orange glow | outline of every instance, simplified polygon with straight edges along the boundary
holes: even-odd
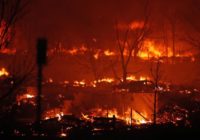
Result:
[[[162,54],[160,50],[159,51],[157,47],[159,46],[156,46],[154,42],[152,41],[147,40],[143,42],[145,43],[144,44],[142,48],[139,52],[138,55],[140,58],[147,59],[153,57],[158,58],[159,56],[160,58]]]
[[[170,46],[166,49],[164,45],[164,44],[156,42],[155,41],[150,39],[146,39],[142,44],[142,46],[137,55],[140,58],[146,60],[153,58],[168,57],[173,57],[173,52],[171,47]],[[89,51],[91,51],[83,44],[79,45],[81,46],[74,46],[73,48],[69,49],[63,48],[65,47],[60,46],[56,48],[49,50],[48,54],[54,54],[61,53],[67,55],[81,55],[86,53]],[[115,51],[113,51],[108,49],[104,50],[95,49],[93,53],[93,56],[96,60],[103,56],[108,56],[112,57],[117,56],[120,54]],[[175,57],[194,57],[190,59],[193,63],[195,61],[194,54],[194,52],[183,51],[179,51],[179,53],[175,54]],[[134,22],[130,24],[130,25],[132,29],[142,28],[143,24],[143,22]],[[14,50],[2,49],[2,52],[10,54],[15,53],[16,50]],[[127,50],[126,46],[123,53],[125,57],[129,55],[129,51]],[[132,56],[134,55],[133,53]],[[122,41],[121,43],[123,43]]]
[[[80,48],[81,53],[82,52],[86,52],[88,50],[84,45],[83,43],[81,47]]]
[[[142,58],[142,59],[146,60],[150,58],[154,58],[167,57],[173,57],[173,53],[172,48],[167,48],[167,52],[166,53],[166,48],[164,48],[163,44],[155,43],[155,41],[147,39],[148,40],[145,40],[141,49],[138,53],[138,57]],[[185,52],[175,54],[175,57],[192,57],[194,53],[186,51],[188,52]],[[195,61],[195,59],[190,60],[193,61]]]
[[[27,94],[25,95],[27,99],[30,99],[35,97],[36,96],[29,94]]]
[[[0,53],[5,54],[12,55],[16,53],[16,49],[12,49],[5,48],[1,49],[0,48]]]
[[[81,81],[74,81],[73,85],[77,87],[82,87],[86,86],[86,82],[83,80]]]
[[[28,93],[21,95],[17,96],[17,101],[19,102],[23,100],[26,100],[31,99],[35,97],[36,96],[29,93]]]
[[[131,75],[126,78],[126,79],[130,81],[132,81],[136,80],[136,77],[132,75]]]
[[[124,121],[128,125],[132,124],[133,125],[138,125],[147,123],[151,123],[152,122],[151,119],[148,119],[147,116],[146,112],[141,112],[139,113],[134,110],[133,109],[131,113],[131,109],[129,108],[122,114],[119,113],[116,108],[105,110],[107,109],[98,108],[96,108],[92,110],[92,115],[93,116],[91,117],[88,117],[90,116],[82,113],[82,119],[89,121],[93,121],[93,120],[92,117],[99,117],[106,117],[111,118],[115,116],[116,119],[119,119]],[[132,117],[131,115],[132,113]]]
[[[130,29],[135,30],[136,29],[140,29],[144,27],[144,22],[140,21],[136,21],[132,22],[129,26],[130,26]]]
[[[128,75],[130,76],[127,76],[127,80],[130,81],[141,81],[148,80],[151,79],[147,76],[139,76],[137,79],[136,76],[132,75]]]
[[[139,80],[142,81],[151,79],[148,77],[140,76]]]
[[[105,50],[104,53],[105,56],[114,56],[115,54],[115,53],[109,50]]]
[[[81,114],[81,119],[88,121],[92,121],[92,120],[89,116],[89,115],[82,113]]]
[[[99,57],[99,53],[97,53],[93,55],[95,59],[98,59]]]
[[[4,68],[3,67],[0,71],[0,77],[3,76],[9,76],[9,72]]]
[[[36,94],[36,89],[33,87],[27,87],[26,92],[24,94],[20,95],[17,96],[17,100],[18,102],[22,100],[25,100],[35,98]]]
[[[78,53],[78,49],[74,48],[73,47],[70,51],[69,49],[69,53],[72,55],[76,55]]]
[[[142,29],[144,26],[144,22],[142,21],[137,20],[139,21],[133,21],[130,23],[129,24],[125,23],[121,23],[117,24],[117,28],[120,30],[125,30],[129,29],[131,30]]]
[[[106,82],[110,83],[114,82],[114,79],[112,78],[102,78],[104,79],[99,79],[98,82]]]
[[[105,77],[105,78],[100,79],[89,82],[84,81],[86,80],[77,81],[77,80],[73,82],[73,86],[78,87],[82,87],[89,86],[96,87],[98,83],[105,83],[103,82],[108,83],[113,83],[118,82],[113,78],[109,77]],[[129,75],[128,77],[127,75],[127,80],[130,81],[140,81],[149,80],[151,79],[147,76],[140,76],[136,77],[135,75]],[[69,84],[69,81],[64,81],[64,84]]]
[[[54,108],[56,109],[52,109],[47,111],[43,113],[43,119],[46,120],[53,118],[58,118],[58,120],[59,122],[64,114],[61,110],[60,108]]]
[[[53,83],[54,82],[52,78],[49,78],[47,81],[47,83]]]

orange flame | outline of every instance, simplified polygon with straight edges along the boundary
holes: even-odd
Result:
[[[5,48],[1,49],[0,48],[0,53],[5,54],[12,55],[16,53],[16,49],[12,49]]]
[[[137,112],[134,110],[133,109],[131,113],[131,109],[129,108],[122,114],[119,113],[116,108],[110,109],[108,110],[100,108],[96,108],[92,110],[92,116],[95,117],[95,116],[102,117],[107,117],[112,118],[114,116],[118,119],[123,120],[128,125],[138,125],[147,123],[151,123],[152,122],[151,119],[148,119],[147,116],[146,112],[142,112],[142,113]],[[82,113],[82,119],[86,120],[87,121],[91,121],[92,123],[93,119],[93,118],[88,115]]]
[[[142,21],[133,21],[130,25],[130,29],[134,30],[137,29],[142,29],[144,26],[144,22]]]
[[[3,76],[9,76],[9,72],[4,68],[3,67],[0,71],[0,77]]]
[[[105,50],[104,53],[105,56],[114,56],[115,54],[115,53],[109,50]]]

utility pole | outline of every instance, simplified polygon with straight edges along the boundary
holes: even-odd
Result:
[[[130,112],[131,110],[130,115],[130,127],[132,127],[132,107],[131,109]]]
[[[42,113],[41,108],[41,103],[42,87],[42,75],[43,65],[47,64],[46,63],[46,56],[47,44],[47,40],[43,38],[41,38],[37,40],[37,59],[38,71],[37,84],[38,94],[36,99],[37,105],[36,124],[37,126],[38,136],[42,135],[41,134],[41,127],[40,125]]]

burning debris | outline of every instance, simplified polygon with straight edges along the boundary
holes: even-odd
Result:
[[[144,60],[148,60],[158,58],[172,58],[173,56],[173,52],[171,48],[165,49],[163,49],[163,44],[150,39],[146,39],[143,43],[140,50],[138,52],[137,57],[138,57]],[[69,49],[67,49],[63,46],[59,46],[58,48],[54,48],[50,50],[49,49],[48,55],[62,54],[69,55],[83,55],[89,51],[87,47],[86,48],[84,44],[81,45],[81,47],[77,47],[79,46]],[[95,52],[93,56],[95,59],[99,59],[99,57],[114,57],[119,56],[118,52],[107,49],[106,50],[96,49],[95,49]],[[193,57],[197,55],[197,53],[193,51],[188,52],[187,50],[182,50],[174,57],[181,58],[195,58]],[[128,56],[128,50],[124,50],[125,56]],[[134,55],[134,52],[132,52],[133,54],[131,55]]]
[[[9,76],[9,72],[4,68],[1,68],[0,73],[0,77],[5,76]]]

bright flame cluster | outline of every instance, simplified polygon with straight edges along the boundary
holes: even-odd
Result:
[[[147,60],[151,58],[170,57],[174,56],[173,55],[173,53],[172,48],[169,47],[167,48],[166,49],[162,43],[157,43],[153,40],[147,39],[143,41],[142,46],[137,55],[138,57],[142,59]],[[86,47],[83,43],[82,45],[78,47],[74,47],[70,49],[67,49],[61,46],[60,46],[57,48],[51,49],[49,52],[49,54],[60,53],[62,53],[66,55],[82,55],[87,53],[92,50],[91,49]],[[107,49],[105,50],[97,49],[95,48],[91,53],[96,60],[104,56],[109,57],[118,56],[119,54],[118,52]],[[188,52],[184,52],[175,54],[175,57],[192,57],[194,53],[186,51]],[[130,24],[130,28],[136,29],[138,28],[142,28],[143,24],[142,22],[134,22]],[[125,57],[129,55],[129,51],[125,48],[124,53]],[[134,54],[134,50],[132,53],[132,57]]]
[[[111,84],[117,82],[114,78],[109,77],[105,77],[105,78],[100,79],[89,82],[87,82],[84,80],[77,81],[79,80],[73,81],[72,85],[75,87],[84,87],[88,86],[97,87],[98,84],[103,83],[109,83]],[[127,81],[139,81],[150,80],[150,77],[146,76],[141,76],[137,77],[134,75],[131,75],[127,76]],[[62,82],[64,83],[62,84],[70,84],[70,82],[66,80]],[[53,82],[53,79],[49,78],[51,79],[51,82]]]
[[[27,87],[26,90],[26,92],[19,95],[17,95],[16,100],[18,103],[19,105],[21,101],[24,102],[29,102],[33,104],[34,105],[35,105],[35,101],[33,100],[36,96],[36,88],[32,87]]]
[[[0,71],[0,77],[3,76],[9,76],[9,72],[4,68],[3,67]]]
[[[52,109],[47,111],[43,113],[43,119],[46,120],[53,118],[57,118],[59,122],[62,118],[63,115],[64,117],[64,113],[59,109],[61,108],[54,108],[56,109]]]
[[[140,113],[130,108],[129,108],[122,114],[119,113],[116,108],[105,110],[107,109],[98,108],[96,108],[92,110],[91,115],[86,114],[82,113],[82,119],[84,119],[84,120],[93,122],[93,117],[106,117],[111,118],[115,116],[115,118],[122,120],[128,125],[138,125],[147,123],[151,123],[152,122],[151,119],[149,119],[146,112],[142,112]]]
[[[133,75],[129,75],[127,78],[128,81],[140,81],[149,80],[151,79],[147,76],[139,76],[137,79],[137,77]]]

